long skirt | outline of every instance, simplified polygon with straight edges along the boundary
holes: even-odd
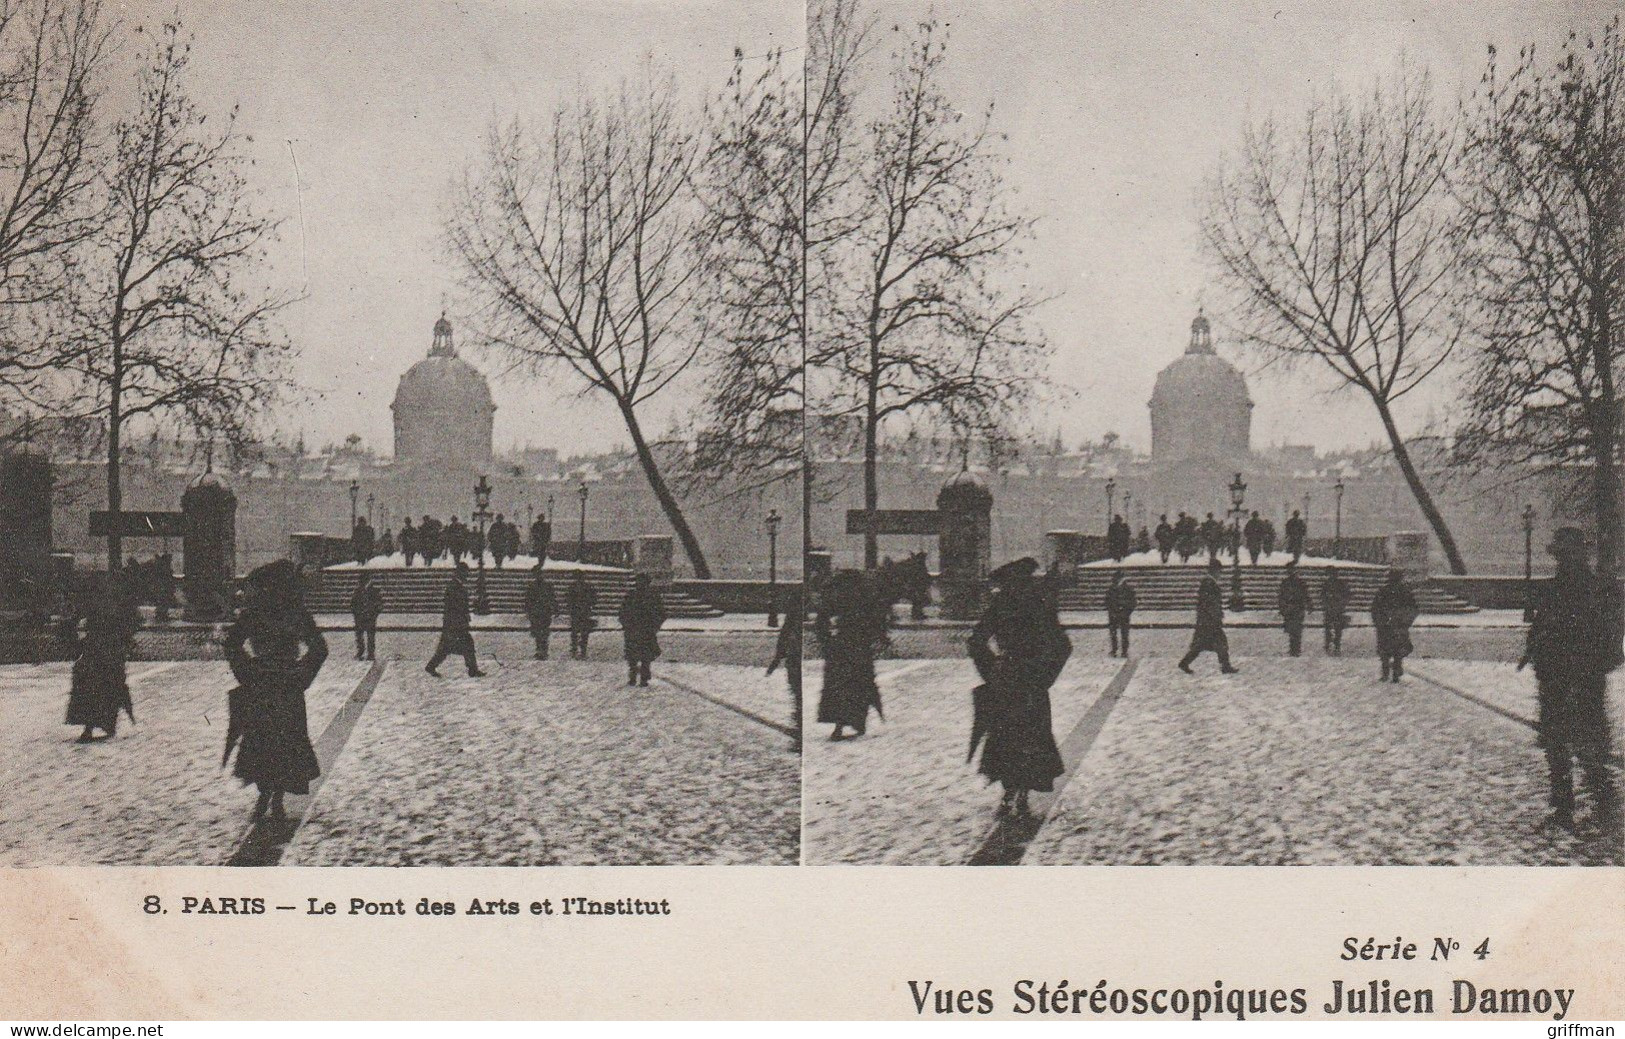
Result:
[[[87,652],[76,661],[72,670],[69,701],[65,720],[66,724],[99,728],[111,735],[115,733],[119,711],[130,711],[131,700],[125,672],[125,662],[122,657],[96,654]]]
[[[309,793],[309,783],[321,774],[309,736],[304,692],[297,682],[274,681],[243,688],[242,734],[234,774],[246,784],[255,784],[263,792]]]
[[[837,637],[830,642],[816,719],[818,723],[864,728],[871,708],[880,709],[880,698],[872,656],[861,649],[847,646]]]
[[[1054,779],[1066,771],[1053,735],[1050,696],[1047,688],[1029,684],[1019,684],[996,689],[997,706],[992,715],[978,771],[992,781],[1001,783],[1009,790],[1052,791]]]

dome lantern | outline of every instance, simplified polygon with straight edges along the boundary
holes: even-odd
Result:
[[[432,345],[428,357],[456,357],[456,351],[453,343],[452,326],[443,310],[441,316],[434,325]]]

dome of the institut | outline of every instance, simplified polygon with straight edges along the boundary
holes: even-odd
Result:
[[[486,378],[477,368],[456,354],[451,322],[444,315],[434,324],[432,345],[426,358],[416,363],[401,378],[391,407],[394,418],[394,456],[397,464],[415,464],[483,470],[489,467],[493,450],[494,401]]]
[[[1238,459],[1249,454],[1252,403],[1244,374],[1215,352],[1209,320],[1200,313],[1192,322],[1190,342],[1184,354],[1159,372],[1150,401],[1153,461],[1168,462],[1202,459]]]

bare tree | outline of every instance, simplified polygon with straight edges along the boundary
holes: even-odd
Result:
[[[59,405],[60,381],[52,377],[66,364],[71,341],[60,334],[64,304],[74,277],[75,248],[97,229],[94,109],[98,98],[97,80],[107,51],[108,31],[97,0],[0,0],[0,384],[13,405],[32,411]]]
[[[890,104],[865,132],[849,192],[855,222],[850,231],[830,236],[820,250],[837,292],[827,332],[829,350],[817,359],[830,368],[845,409],[862,417],[864,432],[864,512],[871,517],[865,537],[865,566],[878,565],[878,542],[872,518],[878,507],[879,432],[886,421],[908,415],[919,423],[946,425],[967,447],[973,437],[994,441],[1041,381],[1046,345],[1026,329],[1023,319],[1043,300],[1009,288],[1033,222],[1008,210],[998,135],[991,129],[991,110],[969,121],[939,83],[945,59],[945,32],[929,20],[908,31],[898,29],[899,47],[892,57]]]
[[[1273,362],[1308,365],[1366,397],[1381,420],[1392,455],[1455,573],[1466,572],[1460,551],[1398,424],[1395,407],[1443,365],[1462,336],[1455,294],[1459,265],[1453,248],[1451,183],[1454,155],[1453,132],[1435,113],[1430,80],[1425,74],[1405,65],[1358,102],[1341,93],[1313,103],[1302,121],[1288,128],[1269,120],[1246,130],[1238,156],[1222,165],[1211,179],[1200,220],[1201,236],[1222,284],[1233,296],[1243,341]]]
[[[1467,211],[1463,226],[1472,266],[1481,345],[1472,358],[1468,398],[1471,412],[1462,437],[1464,452],[1479,462],[1561,469],[1585,475],[1596,529],[1599,571],[1617,578],[1621,556],[1620,375],[1625,356],[1625,47],[1617,17],[1597,38],[1570,36],[1559,59],[1548,67],[1538,62],[1533,47],[1523,50],[1515,67],[1503,74],[1493,49],[1472,111],[1465,148],[1472,177],[1466,186]]]
[[[205,130],[206,115],[184,91],[190,45],[177,22],[168,22],[154,35],[138,78],[132,113],[114,128],[102,227],[79,265],[84,278],[78,310],[82,351],[75,368],[87,381],[105,423],[107,440],[107,503],[115,525],[108,539],[109,566],[121,564],[122,546],[117,524],[122,505],[121,473],[123,434],[131,421],[172,421],[192,428],[208,440],[236,445],[248,436],[251,422],[283,389],[288,346],[274,319],[292,299],[251,283],[277,223],[255,212],[233,110],[218,130]]]
[[[480,165],[466,174],[455,192],[446,228],[448,245],[462,268],[464,282],[483,312],[486,341],[535,374],[563,371],[574,377],[585,394],[604,394],[618,410],[646,479],[699,578],[711,576],[704,554],[644,431],[641,409],[693,366],[704,337],[693,306],[701,265],[695,257],[693,225],[698,214],[690,181],[699,148],[668,81],[651,82],[636,95],[626,88],[614,102],[581,101],[561,107],[539,136],[516,122],[493,128]]]

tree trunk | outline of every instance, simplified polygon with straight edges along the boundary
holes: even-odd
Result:
[[[111,575],[122,567],[121,511],[122,507],[121,470],[121,436],[122,340],[115,332],[112,355],[112,377],[109,389],[108,449],[106,478],[107,484],[107,508],[110,525],[107,539],[108,571]]]
[[[1453,574],[1460,575],[1468,572],[1463,559],[1447,524],[1416,469],[1390,410],[1385,402],[1376,399],[1377,409],[1389,438],[1392,451],[1413,496],[1439,541]]]
[[[641,427],[631,407],[621,402],[620,409],[638,459],[648,482],[683,549],[698,579],[710,579],[712,575],[699,542],[683,514],[680,506],[659,469],[657,461],[641,432]]]
[[[869,368],[866,381],[864,463],[864,567],[868,570],[877,569],[879,560],[877,525],[878,499],[878,438],[877,434],[879,387],[879,344],[871,333],[869,355]],[[871,314],[871,328],[875,322]]]

